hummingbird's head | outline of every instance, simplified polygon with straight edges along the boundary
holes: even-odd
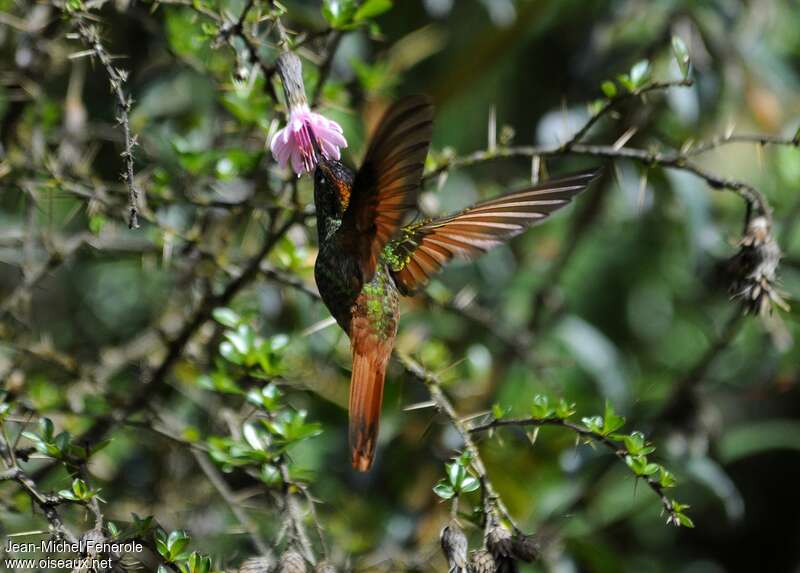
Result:
[[[339,160],[329,159],[319,152],[317,158],[317,164],[314,175],[315,201],[317,208],[338,218],[344,213],[349,203],[353,181],[353,172]]]

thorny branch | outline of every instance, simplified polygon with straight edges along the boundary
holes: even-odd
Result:
[[[252,257],[240,274],[230,281],[224,290],[219,294],[208,292],[190,317],[186,320],[176,336],[167,342],[165,355],[158,365],[150,372],[145,374],[138,388],[126,403],[113,413],[98,420],[78,438],[79,442],[92,444],[101,441],[117,422],[143,409],[154,399],[164,391],[165,380],[183,354],[184,349],[196,332],[210,319],[215,308],[227,305],[237,293],[253,280],[258,274],[262,261],[293,224],[298,221],[296,213],[267,235],[261,248],[256,255]],[[37,480],[55,466],[50,464],[37,472]]]
[[[764,215],[771,223],[771,210],[764,195],[748,183],[716,174],[699,165],[693,158],[716,148],[733,143],[754,143],[760,145],[800,146],[800,140],[770,136],[730,134],[714,138],[708,141],[686,146],[683,150],[673,151],[648,150],[618,145],[592,145],[580,143],[592,127],[624,101],[643,94],[667,89],[692,85],[690,79],[674,82],[654,82],[630,93],[612,98],[579,129],[572,138],[562,144],[535,146],[501,146],[475,152],[443,161],[440,165],[425,175],[424,181],[435,179],[452,169],[470,166],[502,158],[543,158],[569,155],[595,157],[614,160],[626,159],[638,162],[647,167],[659,167],[685,171],[703,179],[712,189],[733,191],[744,199],[747,205],[746,227],[753,213]]]
[[[489,508],[495,517],[502,516],[517,532],[521,531],[516,522],[490,480],[479,450],[472,438],[469,429],[458,415],[454,407],[441,388],[439,379],[435,374],[428,371],[410,357],[400,353],[396,353],[406,370],[420,381],[426,384],[432,399],[436,404],[438,409],[445,415],[464,441],[465,447],[471,454],[471,465],[478,477],[485,491]]]
[[[228,506],[236,518],[248,534],[253,545],[261,556],[270,554],[270,548],[262,539],[258,531],[257,525],[243,509],[239,503],[235,498],[234,494],[214,464],[208,459],[207,454],[192,447],[191,452],[198,465],[211,483]]]
[[[131,133],[129,115],[132,104],[132,98],[125,93],[123,87],[127,79],[127,72],[122,71],[113,64],[112,58],[101,42],[99,33],[95,27],[86,23],[82,18],[80,14],[76,13],[78,35],[90,49],[92,54],[98,58],[105,70],[113,93],[116,99],[118,110],[117,122],[121,125],[124,137],[124,149],[122,156],[125,167],[121,177],[128,187],[128,227],[132,229],[139,227],[139,193],[135,186],[133,149],[136,145],[136,136]]]
[[[655,91],[662,91],[674,87],[689,87],[693,85],[692,79],[682,79],[682,80],[663,82],[652,82],[642,87],[611,98],[595,113],[586,122],[570,139],[561,146],[562,152],[567,152],[576,144],[582,141],[595,124],[622,104],[628,100],[638,98]]]
[[[610,450],[624,463],[627,455],[626,449],[620,444],[605,435],[598,433],[578,424],[558,418],[523,418],[521,419],[492,419],[486,422],[470,426],[465,430],[470,434],[486,432],[496,428],[505,427],[519,427],[517,428],[552,426],[560,427],[570,430],[582,438],[601,444]],[[666,495],[663,488],[657,479],[648,476],[642,478],[659,498],[662,504],[664,512],[668,515],[668,523],[679,524],[678,517],[672,502]]]
[[[65,526],[57,510],[58,505],[68,502],[59,495],[42,493],[36,483],[18,464],[13,451],[13,446],[8,443],[4,432],[0,437],[0,454],[7,469],[0,473],[0,481],[15,480],[33,503],[41,509],[50,525],[51,529],[57,536],[66,540],[71,543],[76,543],[78,538]]]

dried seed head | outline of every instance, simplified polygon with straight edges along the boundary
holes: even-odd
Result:
[[[513,556],[512,541],[512,536],[510,531],[503,525],[496,523],[490,527],[486,537],[486,544],[488,549],[497,560]]]
[[[327,561],[322,561],[317,564],[315,569],[315,573],[336,573],[336,569],[332,564]]]
[[[275,565],[275,558],[271,555],[266,555],[262,556],[257,556],[246,559],[240,566],[237,573],[270,573]]]
[[[455,520],[451,520],[441,531],[440,535],[440,539],[443,552],[448,562],[448,573],[462,573],[466,570],[467,564],[467,559],[468,543],[467,538],[463,531]]]
[[[471,557],[468,569],[468,573],[496,573],[497,567],[495,560],[492,555],[488,550],[480,549],[482,550],[473,551]]]
[[[290,549],[283,553],[278,570],[279,573],[306,573],[307,570],[305,561],[301,554],[296,551]]]
[[[541,549],[536,537],[532,535],[519,534],[512,539],[512,547],[513,555],[516,559],[527,562],[532,562],[538,560],[541,555]]]
[[[740,249],[728,263],[728,268],[732,278],[730,290],[733,298],[742,300],[747,312],[764,315],[770,314],[775,306],[783,310],[788,310],[788,306],[779,290],[777,273],[781,255],[779,245],[772,235],[769,223],[764,216],[754,218],[749,224],[745,235],[739,244]]]

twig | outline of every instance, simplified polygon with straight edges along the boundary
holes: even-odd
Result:
[[[497,511],[519,533],[521,530],[492,483],[482,459],[479,449],[473,440],[467,427],[458,415],[454,407],[441,388],[439,377],[428,371],[410,357],[397,351],[396,354],[407,371],[427,386],[432,399],[436,403],[439,410],[445,414],[464,441],[465,447],[471,456],[471,466],[477,474],[486,495],[488,506],[496,518]]]
[[[99,419],[77,439],[81,443],[93,444],[101,441],[116,423],[145,408],[162,390],[164,381],[182,355],[185,348],[195,333],[210,319],[215,308],[227,305],[234,296],[258,275],[261,262],[294,223],[300,219],[298,213],[293,213],[286,221],[268,235],[258,253],[253,256],[238,276],[231,280],[221,294],[207,293],[191,317],[184,323],[177,336],[170,340],[167,344],[166,354],[159,364],[140,384],[128,402],[109,415]],[[55,465],[51,464],[40,469],[37,473],[38,477],[50,471]]]
[[[800,147],[800,139],[790,139],[778,136],[765,135],[761,134],[729,134],[731,135],[718,136],[706,142],[702,142],[692,146],[687,150],[687,155],[694,156],[702,154],[723,146],[740,143],[753,144],[764,146],[772,145],[779,146],[789,146]]]
[[[290,525],[293,532],[292,536],[294,540],[299,546],[303,553],[306,560],[315,565],[316,560],[313,553],[312,546],[304,525],[300,507],[296,495],[292,490],[295,486],[291,479],[288,466],[282,455],[278,467],[283,485],[283,492],[284,510]]]
[[[568,154],[611,159],[626,159],[636,161],[647,166],[656,166],[689,172],[704,180],[714,190],[732,190],[739,195],[752,207],[771,220],[771,211],[765,197],[751,185],[737,180],[723,177],[706,170],[695,163],[685,153],[653,151],[626,147],[617,148],[613,146],[573,144],[567,152],[560,146],[528,146],[500,147],[493,152],[485,151],[478,151],[463,157],[452,159],[425,175],[423,180],[427,181],[452,168],[469,166],[501,158],[526,157],[554,157]]]
[[[11,448],[4,438],[0,438],[0,454],[8,469],[0,473],[0,481],[16,481],[32,502],[40,508],[50,525],[51,529],[55,534],[71,543],[77,543],[77,538],[64,524],[57,510],[57,506],[69,502],[59,495],[42,493],[33,479],[23,470],[19,467],[11,452]]]
[[[119,114],[117,118],[118,123],[122,126],[125,148],[122,154],[125,166],[121,179],[127,184],[128,194],[128,227],[132,229],[139,227],[139,209],[138,205],[139,195],[135,186],[133,150],[136,144],[136,137],[132,135],[129,120],[129,114],[132,104],[132,98],[126,95],[123,89],[123,85],[127,79],[127,74],[113,65],[111,57],[101,43],[99,34],[95,28],[86,24],[83,20],[79,18],[77,27],[79,35],[105,68],[111,88],[116,97]]]
[[[578,424],[559,418],[549,418],[493,419],[484,423],[471,426],[466,431],[470,434],[482,433],[500,427],[534,427],[553,426],[568,429],[581,437],[603,445],[614,453],[624,464],[628,451],[620,444],[602,434],[598,433]],[[649,487],[659,498],[664,510],[670,517],[668,522],[678,524],[678,517],[671,499],[664,493],[664,489],[657,480],[648,476],[643,476]]]
[[[270,549],[267,545],[261,538],[256,524],[242,508],[239,504],[227,483],[219,472],[214,464],[209,461],[206,454],[194,448],[190,448],[191,453],[195,460],[210,482],[227,504],[234,515],[247,532],[253,545],[260,555],[266,555],[270,553]]]
[[[579,143],[594,125],[602,118],[618,107],[622,103],[631,99],[643,96],[645,94],[656,91],[662,91],[674,87],[688,87],[693,85],[692,79],[682,79],[682,80],[662,82],[653,82],[631,92],[624,93],[610,99],[594,114],[589,119],[570,139],[561,146],[562,152],[568,152],[575,144]]]

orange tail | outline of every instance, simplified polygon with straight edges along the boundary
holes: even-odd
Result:
[[[376,341],[371,337],[371,344],[353,344],[353,364],[349,400],[349,437],[352,466],[359,471],[369,471],[374,459],[376,444],[378,435],[386,367],[391,353],[391,344]]]

